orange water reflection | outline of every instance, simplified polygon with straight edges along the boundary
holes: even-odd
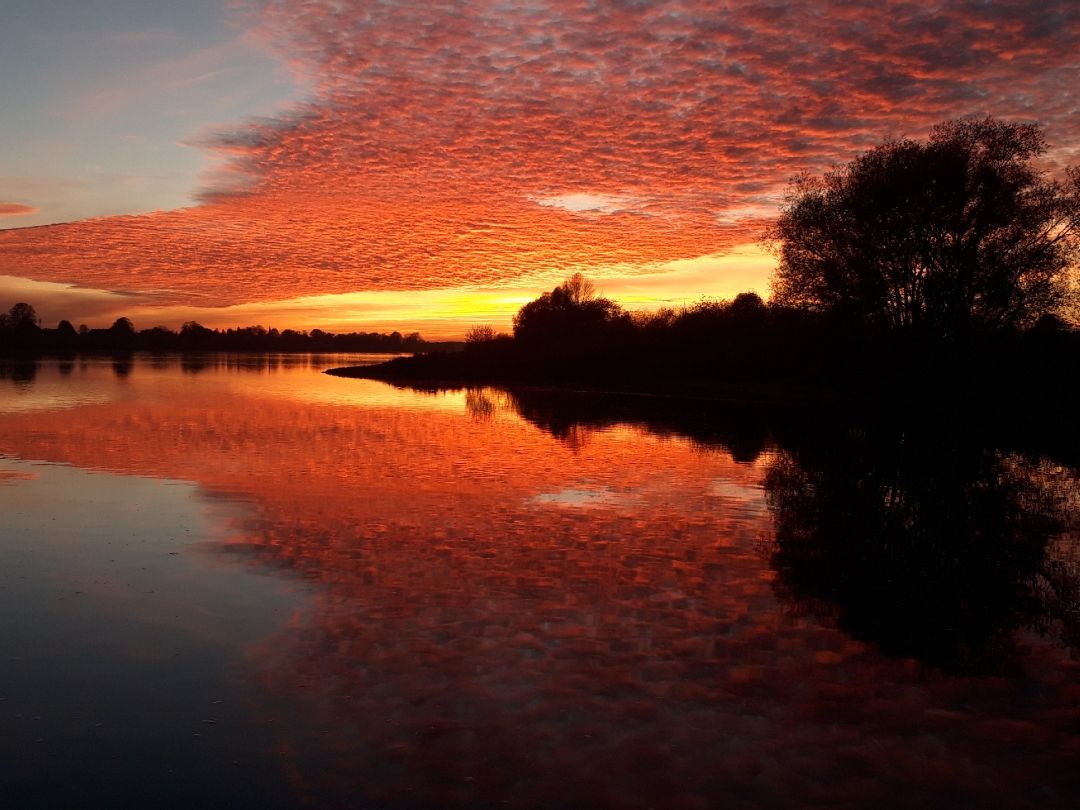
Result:
[[[548,432],[520,416],[506,395],[491,390],[430,395],[320,375],[304,362],[251,373],[216,366],[194,375],[177,363],[139,363],[123,376],[104,363],[83,364],[64,378],[92,396],[71,407],[12,408],[0,422],[0,445],[6,453],[110,471],[193,481],[209,494],[244,504],[230,511],[220,557],[303,579],[315,586],[315,606],[244,650],[243,677],[251,679],[251,708],[275,720],[284,765],[298,795],[334,807],[365,801],[388,805],[697,807],[734,806],[904,806],[944,796],[982,806],[1066,805],[1075,787],[1080,672],[1056,644],[1026,635],[1022,678],[929,677],[914,661],[887,659],[834,626],[779,602],[769,561],[773,524],[762,486],[776,451],[740,452],[626,424]],[[51,391],[61,372],[45,363],[32,384]]]

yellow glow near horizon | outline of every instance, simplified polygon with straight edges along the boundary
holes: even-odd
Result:
[[[554,284],[540,288],[505,287],[403,292],[375,291],[302,297],[266,304],[251,304],[205,311],[204,325],[221,327],[252,321],[274,325],[280,328],[319,328],[329,331],[377,330],[396,329],[403,332],[418,331],[429,339],[459,339],[473,325],[483,324],[509,332],[513,316],[521,306],[551,288]],[[729,299],[744,291],[754,291],[766,298],[775,260],[758,245],[745,245],[730,254],[675,261],[664,266],[664,272],[632,275],[617,267],[601,268],[592,276],[601,294],[613,299],[633,311],[690,305],[703,298]]]
[[[521,306],[557,284],[521,287],[477,287],[410,291],[381,290],[298,297],[271,302],[219,307],[162,306],[144,296],[126,296],[63,285],[10,278],[0,279],[0,288],[9,298],[28,301],[37,307],[45,326],[52,326],[61,318],[106,327],[115,317],[128,316],[139,329],[161,324],[174,329],[190,319],[216,329],[259,324],[280,329],[310,330],[316,328],[334,332],[369,331],[419,332],[427,339],[461,339],[471,326],[483,324],[504,332],[511,329],[513,316]],[[685,306],[703,298],[728,299],[743,291],[753,291],[767,298],[769,281],[776,261],[758,245],[748,243],[727,254],[668,262],[659,273],[642,273],[630,267],[608,266],[589,274],[601,293],[633,311]]]

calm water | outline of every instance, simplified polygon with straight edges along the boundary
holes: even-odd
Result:
[[[805,807],[1075,807],[1080,795],[1080,503],[1073,458],[990,443],[958,422],[887,429],[714,405],[530,391],[415,392],[318,373],[349,358],[214,358],[56,361],[0,368],[0,805],[18,807]]]

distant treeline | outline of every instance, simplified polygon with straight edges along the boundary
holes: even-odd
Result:
[[[466,352],[458,356],[426,355],[346,374],[401,380],[521,381],[625,384],[638,387],[676,382],[812,384],[832,389],[877,387],[889,396],[940,391],[981,397],[990,404],[999,399],[1066,402],[1080,355],[1080,335],[1070,324],[1080,322],[1080,165],[1053,179],[1039,165],[1048,145],[1039,126],[986,119],[944,121],[926,141],[888,141],[822,176],[800,175],[794,182],[774,224],[762,238],[778,258],[769,304],[752,292],[727,301],[703,301],[686,309],[628,314],[579,275],[524,306],[514,319],[514,336],[499,336],[482,327],[471,333]]]
[[[374,366],[345,370],[343,374],[406,382],[610,384],[669,390],[672,383],[776,383],[858,389],[876,385],[925,389],[928,385],[986,391],[1007,388],[1013,394],[1069,384],[1080,360],[1080,333],[1053,315],[1044,316],[1026,329],[949,338],[882,329],[839,313],[768,303],[750,291],[727,301],[704,300],[686,308],[629,314],[613,301],[596,295],[589,282],[577,275],[523,307],[514,319],[514,335],[498,334],[486,327],[471,329],[463,353],[431,352]]]
[[[184,323],[178,332],[161,326],[136,331],[129,318],[120,317],[108,328],[92,329],[82,324],[77,330],[68,320],[61,321],[56,328],[42,328],[33,305],[18,302],[6,312],[0,312],[0,354],[128,353],[137,351],[158,352],[339,352],[410,353],[438,348],[453,349],[461,345],[452,343],[429,343],[418,334],[359,332],[336,334],[317,329],[309,331],[283,330],[258,326],[224,329],[211,329],[193,321]]]

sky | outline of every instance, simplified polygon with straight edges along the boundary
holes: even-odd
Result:
[[[473,323],[508,328],[513,311],[573,272],[584,272],[604,293],[630,308],[677,306],[752,290],[767,296],[774,261],[759,240],[795,174],[824,171],[889,138],[926,136],[935,123],[965,115],[1041,122],[1051,145],[1047,171],[1080,162],[1080,5],[1074,1],[792,2],[498,0],[401,2],[364,0],[3,0],[0,18],[0,306],[29,300],[49,326],[61,318],[97,326],[125,314],[140,328],[195,319],[206,325],[420,331],[427,337],[458,337]]]

